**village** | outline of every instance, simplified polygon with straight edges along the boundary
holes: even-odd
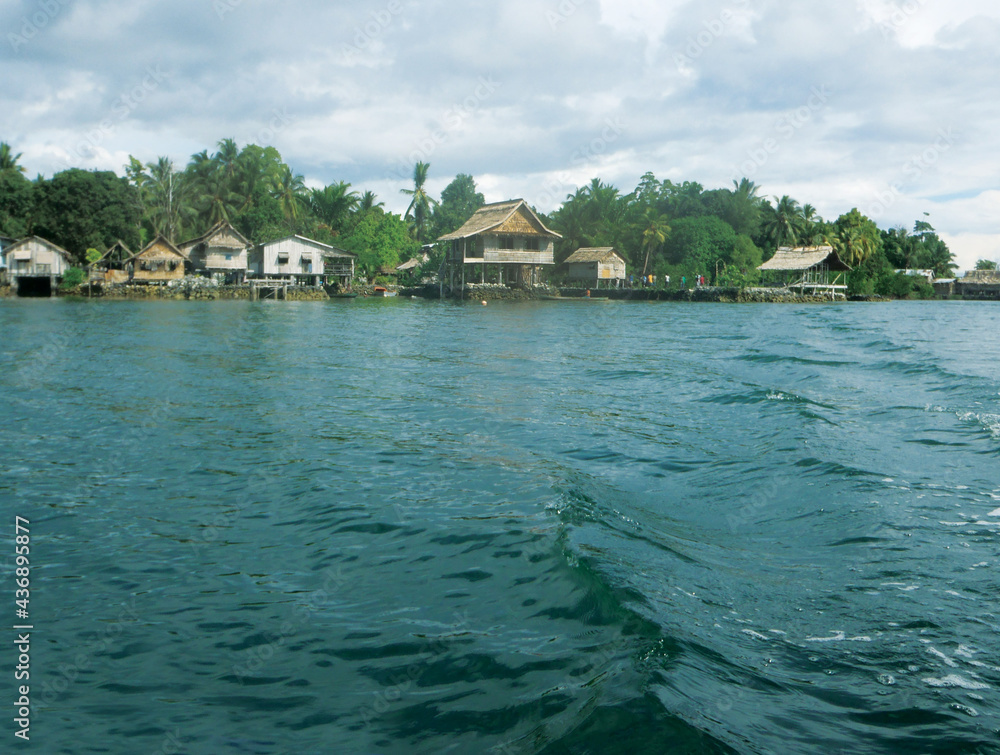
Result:
[[[563,236],[549,228],[523,198],[480,207],[460,228],[425,246],[420,254],[394,268],[379,270],[382,286],[358,274],[356,254],[297,234],[255,246],[228,222],[219,222],[206,233],[175,245],[160,234],[138,252],[118,241],[87,265],[82,281],[67,293],[98,298],[175,298],[319,299],[402,295],[473,300],[591,298],[727,301],[847,301],[851,269],[831,246],[783,247],[757,268],[764,278],[760,285],[741,289],[708,285],[704,275],[676,281],[630,271],[623,255],[613,247],[581,247],[564,259],[560,286],[549,285],[549,274],[556,266],[554,244]],[[17,297],[53,297],[67,292],[61,284],[73,266],[72,254],[46,239],[33,236],[18,240],[0,237],[0,290]],[[940,298],[1000,299],[1000,278],[995,271],[972,271],[964,277],[940,280],[929,270],[899,270],[895,272],[926,278]],[[444,252],[438,269],[425,270],[435,245]]]

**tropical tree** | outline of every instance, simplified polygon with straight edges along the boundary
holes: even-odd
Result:
[[[156,163],[150,162],[145,166],[146,170],[139,174],[139,188],[146,214],[155,232],[163,235],[173,243],[177,238],[185,215],[193,214],[186,202],[186,187],[183,175],[176,172],[172,161],[166,157],[160,157]]]
[[[370,190],[366,190],[360,197],[355,209],[359,214],[371,210],[384,207],[384,203],[377,200],[376,194]]]
[[[456,230],[460,227],[481,207],[485,204],[484,194],[478,192],[473,176],[466,174],[459,174],[442,192],[440,204],[433,209],[432,236],[436,238]]]
[[[22,174],[26,173],[26,169],[18,163],[23,153],[14,154],[9,144],[5,142],[0,142],[0,172],[12,171],[17,172]]]
[[[995,271],[998,269],[998,265],[997,261],[984,259],[980,259],[976,261],[975,270],[988,271]]]
[[[280,203],[290,230],[294,232],[296,226],[302,216],[302,211],[305,205],[307,191],[303,176],[294,173],[286,164],[272,186],[272,194]]]
[[[411,222],[416,238],[421,241],[429,240],[429,222],[431,218],[432,206],[437,206],[438,202],[427,194],[425,187],[430,165],[419,160],[414,167],[414,189],[401,189],[402,193],[412,198],[404,217]]]
[[[647,212],[643,222],[642,239],[642,247],[645,252],[642,275],[646,276],[649,270],[651,253],[661,248],[671,230],[666,216],[658,214],[651,207]]]
[[[342,181],[319,189],[313,189],[308,197],[308,206],[317,219],[330,228],[333,233],[339,233],[346,222],[350,213],[357,208],[360,199],[356,191],[351,190],[351,184]]]
[[[733,180],[734,189],[728,192],[729,196],[723,207],[722,217],[730,224],[737,233],[751,236],[757,233],[762,218],[762,206],[766,202],[758,195],[759,187],[751,180],[744,177],[739,181]]]
[[[795,246],[798,242],[804,228],[804,220],[801,207],[797,201],[785,194],[780,199],[776,197],[776,203],[772,208],[769,204],[763,224],[764,235],[777,247],[788,246]]]

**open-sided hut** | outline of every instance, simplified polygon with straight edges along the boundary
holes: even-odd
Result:
[[[559,234],[547,228],[522,198],[483,206],[459,229],[438,239],[438,243],[449,243],[446,259],[453,290],[456,283],[455,276],[459,272],[463,288],[467,279],[485,282],[488,266],[496,265],[499,282],[522,285],[534,283],[538,266],[554,265],[554,240],[561,238]]]
[[[72,255],[66,250],[40,237],[31,236],[13,244],[5,250],[8,263],[8,273],[11,285],[17,288],[19,295],[50,295],[54,293],[59,280],[72,265]]]
[[[613,247],[604,247],[600,248],[582,248],[573,253],[566,261],[569,279],[599,288],[602,282],[607,286],[620,286],[626,277],[626,262]]]
[[[115,283],[127,282],[129,278],[128,263],[135,255],[122,241],[118,240],[103,254],[101,258],[88,266],[89,272],[89,279],[96,282]]]
[[[181,251],[160,234],[147,247],[127,260],[125,267],[132,282],[150,284],[164,284],[174,280],[181,280],[185,275],[185,268],[189,261]]]
[[[251,245],[229,222],[221,221],[202,236],[181,243],[178,248],[191,262],[194,268],[226,284],[239,284],[245,280],[248,269],[248,251]]]
[[[832,246],[814,246],[793,248],[785,247],[777,249],[774,256],[758,268],[764,273],[765,281],[805,293],[829,295],[833,297],[837,295],[846,295],[847,285],[847,273],[854,269],[842,261]]]
[[[249,256],[250,271],[256,277],[290,279],[293,284],[318,286],[332,277],[345,286],[354,277],[356,256],[352,253],[302,236],[294,235],[289,237],[259,245],[252,250]]]

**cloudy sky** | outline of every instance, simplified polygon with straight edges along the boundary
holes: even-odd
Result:
[[[789,194],[832,218],[856,206],[886,228],[928,218],[950,244],[963,269],[980,257],[1000,259],[1000,97],[1000,5],[984,0],[848,0],[844,2],[636,0],[373,0],[0,0],[0,140],[9,141],[30,173],[50,175],[69,166],[122,170],[130,153],[147,162],[165,154],[179,164],[224,138],[274,145],[311,186],[342,180],[377,192],[391,210],[405,209],[404,188],[416,159],[431,163],[430,189],[437,194],[458,173],[472,173],[489,202],[523,196],[546,212],[594,176],[630,192],[644,173],[716,188],[748,175],[770,196]]]

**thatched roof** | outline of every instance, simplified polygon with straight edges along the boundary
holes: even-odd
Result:
[[[851,267],[842,261],[832,246],[815,246],[794,248],[783,247],[778,249],[773,257],[757,269],[764,271],[803,271],[826,264],[831,271],[852,271]]]
[[[95,262],[91,266],[96,265],[102,262],[107,262],[126,261],[134,257],[135,253],[130,250],[126,244],[119,239]]]
[[[620,261],[624,262],[624,260],[613,247],[603,247],[601,248],[582,248],[573,253],[570,257],[565,260],[565,264],[584,263],[606,263],[611,262],[613,257],[617,257]]]
[[[72,261],[72,256],[70,252],[41,237],[35,236],[31,236],[20,240],[5,249],[5,253],[8,255],[15,253],[23,246],[27,246],[30,242],[34,241],[46,247],[52,251],[62,256],[68,261]]]
[[[237,244],[241,244],[245,248],[249,248],[252,244],[227,221],[220,221],[202,236],[182,242],[179,247],[187,251],[197,247],[202,244],[210,246],[217,246],[210,243],[217,237],[227,233]],[[229,244],[218,244],[218,246],[232,246]]]
[[[167,239],[161,235],[156,235],[158,236],[141,251],[135,254],[126,261],[131,262],[139,258],[154,259],[168,259],[176,256],[185,261],[189,261],[188,257]]]
[[[438,241],[455,241],[491,232],[498,233],[510,232],[525,235],[533,235],[554,238],[562,238],[561,235],[547,228],[522,198],[505,202],[485,205],[476,211],[470,219],[460,228],[454,232],[440,237]],[[519,213],[525,222],[519,224],[517,228],[504,229],[504,225],[511,225]]]

